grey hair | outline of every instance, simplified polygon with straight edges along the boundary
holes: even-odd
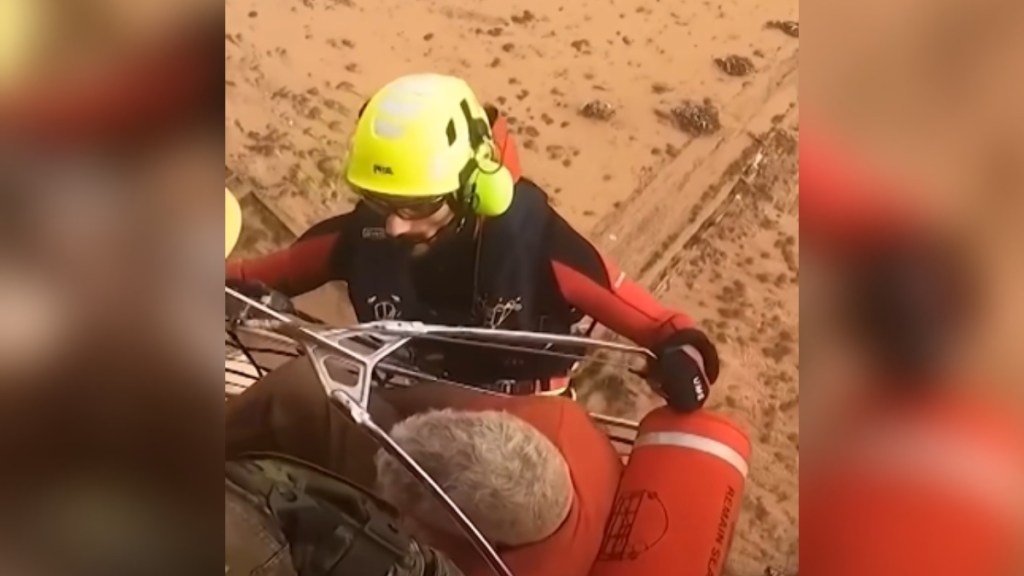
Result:
[[[476,525],[485,537],[497,545],[518,546],[541,541],[555,532],[568,516],[574,493],[568,465],[556,446],[532,425],[507,412],[495,411],[458,411],[447,409],[417,414],[397,424],[390,435],[445,491]],[[382,451],[376,457],[378,484],[382,496],[401,510],[408,512],[417,522],[448,531],[456,530],[442,506],[393,457]]]

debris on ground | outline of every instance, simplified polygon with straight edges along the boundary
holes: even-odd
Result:
[[[701,136],[715,133],[720,130],[721,126],[718,109],[709,98],[705,98],[701,103],[686,101],[681,104],[670,109],[667,116],[677,128],[693,136]]]
[[[799,24],[795,21],[784,21],[774,20],[766,23],[764,28],[771,29],[776,29],[790,36],[795,38],[799,37]]]
[[[756,70],[751,59],[743,56],[735,55],[730,55],[723,58],[715,58],[714,61],[719,68],[728,75],[739,77],[745,76]]]
[[[529,10],[524,10],[520,15],[514,15],[510,18],[512,22],[520,25],[525,24],[532,22],[536,19],[535,15]]]
[[[339,179],[342,172],[342,162],[340,158],[328,156],[317,161],[317,169],[326,180]]]
[[[665,83],[661,82],[654,82],[651,88],[653,93],[658,95],[667,93],[672,91],[672,87]]]
[[[583,117],[596,120],[607,121],[615,114],[615,109],[613,105],[605,101],[599,100],[592,100],[583,105],[579,110],[579,114]]]
[[[591,45],[589,41],[585,39],[578,39],[571,42],[570,45],[576,52],[584,54],[590,54],[591,49]]]

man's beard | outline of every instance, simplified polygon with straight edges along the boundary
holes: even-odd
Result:
[[[409,235],[398,236],[396,240],[414,258],[425,256],[434,249],[447,244],[454,240],[465,227],[466,217],[455,217],[431,236]]]
[[[418,238],[403,239],[402,244],[412,257],[416,258],[424,256],[429,253],[433,245],[436,235],[428,239]]]

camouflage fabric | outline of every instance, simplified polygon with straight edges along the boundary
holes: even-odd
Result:
[[[418,543],[398,527],[396,510],[352,483],[314,466],[278,455],[255,455],[229,462],[227,466],[225,498],[225,574],[255,576],[461,576],[461,572],[439,553]]]

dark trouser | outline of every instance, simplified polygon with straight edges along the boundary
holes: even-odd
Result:
[[[353,422],[344,409],[331,403],[317,379],[312,366],[306,358],[298,358],[284,364],[259,380],[243,393],[227,401],[225,440],[226,459],[231,459],[246,453],[261,452],[281,453],[330,470],[367,489],[373,489],[375,476],[373,458],[378,446],[369,435]],[[400,418],[394,409],[381,399],[373,397],[370,407],[371,415],[379,425],[387,429]]]

